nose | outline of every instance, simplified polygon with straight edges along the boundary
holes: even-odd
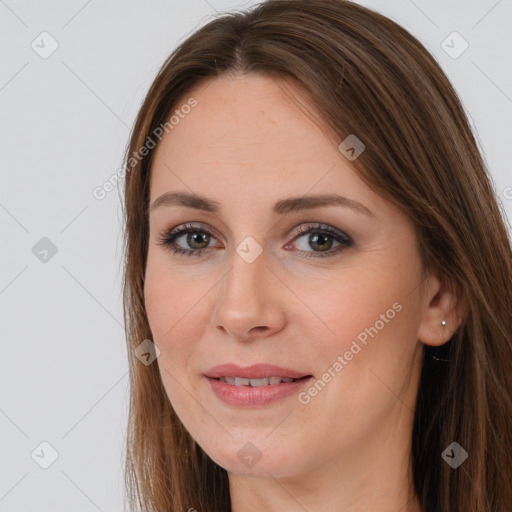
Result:
[[[211,318],[212,324],[215,328],[230,335],[233,339],[246,341],[256,338],[269,337],[278,332],[285,326],[286,314],[279,292],[279,280],[268,266],[264,253],[250,264],[234,252],[231,269],[224,277],[218,287]]]

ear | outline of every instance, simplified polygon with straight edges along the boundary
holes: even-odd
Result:
[[[439,346],[449,341],[462,322],[465,308],[464,302],[457,294],[452,283],[441,279],[437,276],[432,274],[427,278],[424,290],[424,307],[418,334],[418,339],[427,345],[434,346]]]

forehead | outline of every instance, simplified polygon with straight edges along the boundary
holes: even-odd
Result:
[[[339,142],[325,128],[318,113],[300,90],[292,83],[252,74],[239,77],[220,77],[201,85],[182,98],[174,108],[178,121],[158,145],[153,163],[151,179],[151,199],[171,189],[186,190],[211,196],[225,196],[234,191],[239,199],[245,201],[255,196],[268,197],[282,197],[285,190],[288,195],[303,195],[313,188],[317,191],[343,193],[348,188],[357,193],[362,193],[366,187],[351,167],[349,161],[337,151]],[[180,110],[191,98],[198,103],[192,108]]]

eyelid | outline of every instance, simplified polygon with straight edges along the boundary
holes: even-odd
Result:
[[[354,243],[352,237],[346,232],[334,227],[327,224],[320,223],[316,222],[306,222],[295,228],[297,229],[292,236],[294,241],[298,236],[312,232],[319,231],[326,232],[332,236],[336,236],[343,239],[347,243]]]
[[[295,228],[286,236],[292,238],[291,242],[300,235],[313,230],[326,231],[339,236],[349,242],[353,243],[352,237],[345,232],[326,224],[312,221],[313,222],[303,222]],[[219,234],[215,228],[200,222],[191,221],[183,224],[180,224],[172,228],[163,230],[162,236],[168,238],[176,234],[183,235],[189,230],[203,231],[218,238],[219,238]]]
[[[174,235],[181,236],[185,234],[190,231],[199,231],[214,235],[216,239],[220,238],[220,235],[217,230],[209,225],[199,222],[192,221],[181,224],[169,229],[162,229],[162,236],[168,238]]]

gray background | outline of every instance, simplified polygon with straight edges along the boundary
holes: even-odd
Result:
[[[101,185],[121,167],[123,153],[136,112],[159,66],[179,41],[222,10],[242,8],[256,3],[222,0],[156,1],[64,1],[27,2],[16,0],[0,1],[0,107],[1,111],[0,242],[0,512],[123,511],[123,458],[128,382],[121,299],[121,214],[118,190],[111,191],[102,201],[94,198],[91,190]],[[459,93],[472,122],[508,217],[512,219],[512,178],[509,167],[512,102],[512,77],[510,65],[512,4],[510,0],[434,1],[408,0],[380,1],[361,1],[393,18],[417,36],[437,58]],[[440,44],[455,30],[469,43],[469,48],[456,59],[447,54]],[[57,50],[45,60],[30,46],[34,40],[40,52],[51,50],[51,41],[38,36],[46,30],[58,44]],[[52,448],[59,456],[46,470],[40,466],[52,462]],[[452,53],[462,47],[448,38]],[[44,237],[50,240],[57,252],[53,253]]]

